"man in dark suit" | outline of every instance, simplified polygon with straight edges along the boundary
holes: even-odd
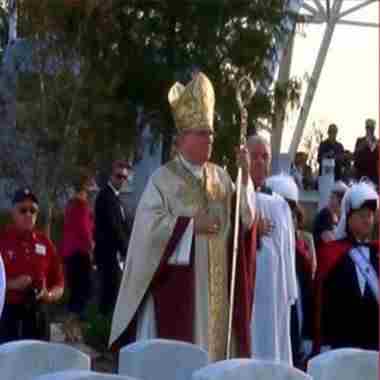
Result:
[[[119,160],[113,163],[111,176],[107,184],[99,193],[96,199],[95,208],[95,250],[94,254],[98,270],[101,290],[100,289],[99,310],[104,315],[112,312],[115,304],[121,277],[118,254],[122,257],[125,257],[128,243],[128,228],[126,211],[119,197],[122,185],[127,180],[129,165],[124,161]]]
[[[377,187],[379,178],[378,173],[378,163],[379,149],[378,145],[379,143],[375,136],[375,121],[372,119],[367,119],[365,124],[366,132],[366,136],[357,139],[355,146],[354,157],[354,162],[356,179],[360,180],[362,177],[366,177],[372,181]]]

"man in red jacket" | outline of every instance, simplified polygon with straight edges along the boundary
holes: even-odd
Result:
[[[0,254],[4,262],[6,275],[7,285],[5,307],[0,322],[0,343],[20,339],[49,339],[49,324],[46,313],[45,305],[56,302],[62,297],[64,289],[64,280],[62,266],[56,253],[54,245],[43,233],[36,230],[35,226],[39,209],[37,197],[26,187],[16,192],[13,201],[12,217],[13,221],[0,235]]]

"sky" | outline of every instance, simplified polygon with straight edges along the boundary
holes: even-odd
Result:
[[[366,118],[374,118],[379,124],[379,28],[341,25],[337,24],[328,54],[323,68],[303,136],[310,134],[313,123],[325,130],[330,122],[338,125],[338,139],[348,149],[352,150],[357,137],[364,134],[364,122]],[[306,38],[297,33],[295,41],[291,71],[291,76],[304,77],[306,72],[310,77],[323,35],[324,26],[318,25],[308,25],[302,29],[306,34]],[[379,22],[379,3],[376,2],[346,17],[347,20],[374,22]],[[298,114],[289,115],[281,151],[287,151],[294,128],[297,120]],[[359,4],[359,0],[351,0],[344,3],[343,9]],[[307,85],[303,85],[304,91]]]

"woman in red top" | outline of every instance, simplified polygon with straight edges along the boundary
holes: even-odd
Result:
[[[65,261],[67,285],[70,290],[68,305],[68,309],[70,314],[66,322],[66,327],[73,323],[77,322],[77,319],[83,319],[84,315],[85,309],[91,296],[92,284],[91,278],[92,266],[92,257],[94,245],[93,235],[94,225],[93,214],[91,206],[88,200],[88,194],[91,189],[96,186],[92,176],[84,173],[74,185],[76,193],[68,203],[65,209],[63,237],[62,251],[61,253]],[[81,338],[75,335],[67,337],[70,340],[77,340]]]
[[[0,233],[0,254],[4,262],[7,283],[6,288],[6,298],[4,310],[0,322],[0,343],[20,339],[49,339],[49,325],[45,305],[56,302],[62,297],[64,289],[64,280],[62,266],[53,244],[42,232],[37,231],[35,227],[38,211],[38,201],[35,195],[26,187],[16,192],[13,201],[12,217],[13,223]]]

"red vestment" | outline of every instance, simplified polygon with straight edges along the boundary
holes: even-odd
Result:
[[[155,306],[155,313],[158,337],[183,341],[193,343],[193,326],[195,306],[194,261],[194,239],[193,239],[190,265],[182,266],[168,264],[168,261],[182,237],[191,218],[179,217],[171,237],[167,245],[159,267],[147,291],[153,294]],[[250,357],[251,352],[250,343],[250,326],[253,301],[253,293],[256,257],[256,223],[250,230],[243,234],[240,227],[239,252],[237,258],[237,270],[233,322],[234,333],[237,339],[239,357]],[[115,349],[133,341],[136,327],[136,316],[125,333],[120,336],[113,348]],[[232,257],[232,248],[230,252]]]

